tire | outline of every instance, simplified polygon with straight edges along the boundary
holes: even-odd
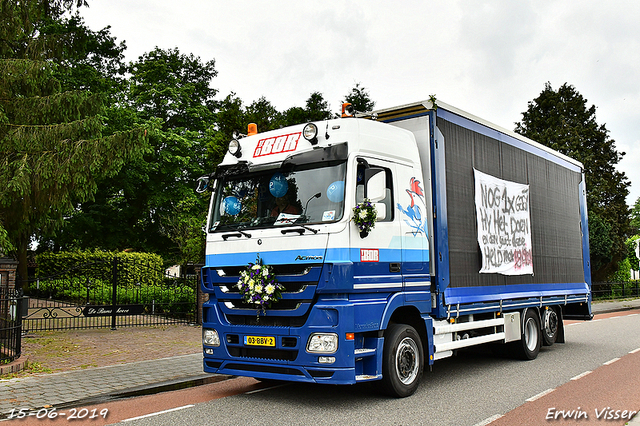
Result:
[[[553,345],[556,341],[558,336],[560,325],[560,319],[557,312],[554,308],[549,308],[544,311],[542,325],[542,337],[544,346],[549,346]]]
[[[396,397],[406,397],[412,395],[418,387],[424,366],[424,356],[421,338],[413,327],[403,324],[390,324],[385,333],[384,337],[382,390],[387,394]]]
[[[522,314],[523,318],[522,323],[521,340],[513,342],[512,345],[513,353],[517,358],[525,360],[532,360],[536,358],[540,350],[542,342],[542,335],[539,316],[536,310],[528,308],[524,310]]]

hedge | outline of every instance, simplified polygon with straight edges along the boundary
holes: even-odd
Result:
[[[167,281],[157,287],[141,286],[137,288],[117,288],[117,304],[144,304],[147,311],[151,310],[150,305],[155,303],[155,313],[173,313],[188,312],[192,308],[196,292],[195,288],[188,286],[181,286],[177,288]],[[84,305],[87,301],[86,277],[77,277],[73,279],[51,279],[38,282],[38,290],[34,289],[34,296],[38,296],[71,302]],[[112,301],[112,288],[110,282],[103,282],[97,279],[92,279],[89,291],[89,301],[91,305],[109,305]]]
[[[41,280],[50,278],[87,277],[111,282],[115,258],[117,262],[118,287],[133,288],[138,286],[157,285],[161,284],[164,276],[163,261],[159,255],[150,253],[109,252],[95,250],[97,251],[49,252],[40,253],[36,257],[36,277]]]

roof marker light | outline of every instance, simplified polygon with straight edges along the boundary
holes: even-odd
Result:
[[[248,124],[248,136],[256,135],[258,132],[256,123],[252,123]]]

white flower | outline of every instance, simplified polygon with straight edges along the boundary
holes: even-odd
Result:
[[[265,268],[262,272],[263,276],[266,277],[267,277],[269,273],[268,269]]]
[[[257,293],[262,293],[263,289],[263,286],[260,284],[256,284],[254,288],[254,291]]]
[[[363,210],[359,213],[360,218],[364,220],[367,216],[367,211]]]
[[[256,264],[252,266],[252,269],[254,270],[258,270],[262,267],[261,266],[260,264]]]
[[[275,286],[272,284],[268,284],[265,289],[265,292],[269,295],[273,294],[275,290]]]

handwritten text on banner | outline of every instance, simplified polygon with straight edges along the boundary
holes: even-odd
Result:
[[[530,209],[530,200],[529,185],[502,180],[478,171],[474,169],[475,185],[475,202],[477,221],[478,241],[482,254],[482,268],[479,273],[497,273],[505,275],[520,275],[533,274]]]

